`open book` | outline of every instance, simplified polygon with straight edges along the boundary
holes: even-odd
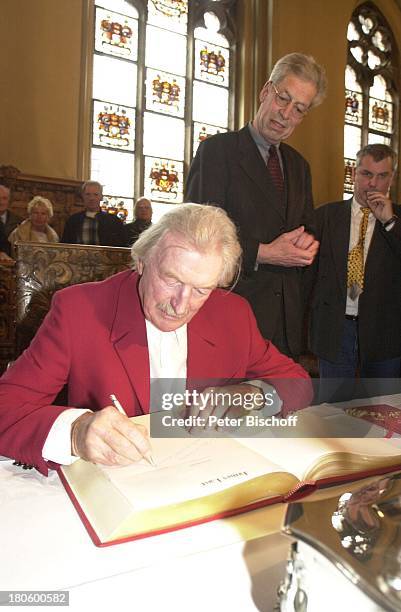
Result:
[[[126,467],[106,467],[79,460],[71,465],[58,468],[60,477],[95,544],[102,546],[177,529],[259,508],[272,503],[292,501],[306,495],[318,487],[387,472],[401,468],[401,441],[371,438],[318,438],[271,438],[210,438],[152,439],[152,451],[155,467],[144,460]],[[139,422],[146,423],[149,416],[138,417]]]

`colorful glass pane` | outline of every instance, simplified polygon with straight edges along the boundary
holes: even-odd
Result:
[[[392,102],[392,96],[388,91],[386,82],[384,78],[380,75],[376,75],[374,78],[372,87],[369,90],[369,95],[380,100]]]
[[[354,173],[356,164],[355,159],[345,158],[344,161],[344,192],[348,193],[352,193],[354,188]]]
[[[228,131],[224,128],[222,128],[215,126],[210,125],[203,123],[199,123],[195,122],[193,126],[193,156],[195,156],[198,147],[201,142],[211,136],[218,133]]]
[[[118,12],[131,17],[138,18],[138,12],[136,8],[132,4],[126,0],[95,0],[95,4],[102,7],[113,11]]]
[[[344,127],[344,157],[346,158],[355,159],[357,153],[361,147],[361,139],[362,133],[361,128],[355,126],[347,125],[347,123]]]
[[[365,18],[363,15],[359,15],[359,21],[362,27],[362,29],[365,34],[369,34],[374,25],[372,19],[369,17]]]
[[[379,56],[375,53],[369,50],[368,53],[368,65],[371,70],[373,70],[377,68],[381,65],[381,60]]]
[[[134,154],[104,149],[92,148],[91,161],[91,180],[95,180],[101,183],[104,188],[104,193],[111,194],[118,194],[124,197],[130,198],[134,192]]]
[[[168,73],[151,69],[147,69],[146,74],[146,106],[147,110],[151,110],[176,116],[183,117],[185,108],[185,79]]]
[[[133,219],[133,198],[124,198],[116,196],[110,195],[104,195],[103,200],[101,204],[101,209],[110,214],[116,215],[119,219],[125,223]]]
[[[351,48],[351,52],[355,59],[360,63],[362,63],[363,52],[361,47],[357,46],[359,47],[353,47]]]
[[[357,92],[346,89],[345,94],[345,122],[352,123],[358,125],[362,125],[362,119],[363,99],[362,94]]]
[[[195,78],[203,80],[211,83],[228,86],[229,82],[229,54],[228,50],[197,39],[195,42]]]
[[[151,26],[147,26],[146,31],[146,43],[145,62],[146,66],[183,76],[186,76],[187,37]]]
[[[100,8],[96,8],[95,29],[95,50],[107,54],[131,60],[137,60],[138,32],[138,21],[127,16]]]
[[[134,151],[135,127],[135,110],[124,106],[94,100],[93,125],[93,144],[123,150]]]
[[[144,115],[144,132],[143,145],[144,155],[158,156],[169,159],[184,160],[185,124],[183,120],[177,118],[169,117],[153,113],[147,112]]]
[[[372,129],[383,132],[392,132],[393,114],[393,104],[371,97],[369,99],[369,129]]]
[[[188,13],[188,0],[148,0],[148,23],[181,33],[186,33],[187,29]]]
[[[381,51],[383,52],[387,52],[391,51],[391,46],[388,37],[387,33],[382,31],[379,28],[372,37],[372,41],[375,46]]]
[[[196,80],[193,85],[193,117],[194,121],[211,123],[217,125],[228,128],[228,90],[214,85],[204,83]]]
[[[229,44],[227,38],[218,32],[221,26],[219,19],[214,13],[209,12],[204,15],[205,27],[199,27],[195,28],[194,34],[195,38],[198,38],[209,43],[226,48],[228,48]]]
[[[368,144],[385,144],[389,146],[391,146],[391,137],[380,134],[372,133],[370,132],[368,135]]]
[[[175,205],[175,204],[164,203],[152,202],[152,212],[153,210],[152,218],[152,222],[154,223],[158,221],[165,213],[172,209]]]
[[[350,90],[357,92],[362,92],[362,89],[358,80],[357,79],[355,71],[348,65],[346,66],[345,77],[345,87]]]
[[[137,81],[137,68],[136,63],[120,61],[119,59],[103,55],[95,55],[93,67],[93,95],[94,99],[107,100],[111,102],[126,104],[132,107],[136,105]]]
[[[176,203],[182,203],[183,199],[183,163],[168,159],[156,157],[145,157],[145,196],[152,200]]]
[[[354,24],[351,21],[348,26],[347,33],[347,38],[349,41],[358,40],[359,40],[360,37],[359,34],[356,29]]]

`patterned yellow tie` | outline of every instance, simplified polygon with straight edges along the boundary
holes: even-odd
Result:
[[[362,214],[363,215],[360,223],[359,234],[359,239],[357,245],[348,253],[348,268],[347,285],[350,289],[350,296],[353,300],[362,292],[364,284],[364,243],[366,235],[368,223],[368,218],[371,211],[368,207],[361,208]]]

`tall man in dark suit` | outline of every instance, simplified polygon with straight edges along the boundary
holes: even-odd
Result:
[[[391,148],[383,144],[370,144],[361,149],[357,155],[353,198],[346,201],[328,203],[316,210],[317,236],[320,242],[320,252],[308,274],[315,281],[311,306],[311,349],[319,358],[320,375],[322,379],[355,377],[358,368],[361,378],[400,377],[401,358],[401,206],[394,205],[389,196],[389,189],[394,176],[396,164],[395,154]]]
[[[82,199],[86,210],[72,215],[67,219],[60,242],[64,243],[115,246],[126,246],[126,238],[124,224],[115,216],[107,213],[101,210],[100,206],[103,196],[102,185],[95,181],[86,181],[82,187]]]
[[[237,225],[244,254],[243,275],[235,290],[248,299],[253,309],[262,335],[272,340],[284,354],[296,357],[300,354],[303,318],[301,292],[302,268],[311,264],[317,252],[318,244],[312,233],[313,208],[310,171],[307,162],[297,151],[281,142],[289,137],[311,108],[319,104],[325,95],[326,81],[323,69],[311,57],[298,53],[292,53],[278,60],[260,94],[260,107],[253,121],[239,131],[219,134],[201,143],[191,167],[186,187],[186,201],[214,203],[224,208]]]

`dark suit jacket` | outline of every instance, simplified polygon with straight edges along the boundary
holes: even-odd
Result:
[[[201,143],[191,166],[186,186],[185,200],[201,203],[213,203],[223,207],[237,225],[243,252],[243,276],[236,290],[250,301],[262,334],[266,338],[273,338],[284,317],[289,347],[294,355],[300,354],[303,316],[302,310],[301,287],[302,269],[265,265],[259,266],[258,271],[254,270],[259,243],[269,243],[283,233],[304,225],[311,231],[313,222],[313,206],[309,165],[297,151],[283,142],[280,147],[283,162],[286,193],[284,207],[247,126],[238,131],[215,135]]]
[[[144,231],[152,225],[151,221],[145,221],[138,219],[130,223],[126,224],[125,223],[126,241],[128,246],[131,246],[139,237],[143,231]]]
[[[67,382],[69,406],[99,410],[110,403],[109,394],[115,393],[129,416],[149,412],[150,390],[149,359],[145,321],[137,291],[138,275],[131,271],[123,271],[101,282],[76,285],[55,293],[50,311],[29,347],[0,380],[0,455],[9,456],[36,467],[43,473],[47,473],[48,466],[41,456],[43,444],[54,421],[65,408],[51,404],[59,391]],[[282,413],[307,405],[311,400],[311,385],[308,375],[300,366],[277,351],[274,346],[261,337],[249,305],[239,296],[216,289],[188,325],[187,381],[220,379],[224,382],[265,378],[271,381],[283,401]]]
[[[331,203],[316,209],[317,237],[320,241],[320,250],[313,266],[307,273],[309,283],[313,288],[310,317],[310,348],[317,356],[333,362],[337,361],[345,318],[347,290],[347,267],[351,214],[351,200]],[[364,289],[359,298],[359,338],[360,354],[365,361],[378,361],[401,356],[401,217],[391,231],[384,230],[380,222],[376,222],[366,261]],[[401,206],[394,206],[395,213],[401,216]]]
[[[6,236],[4,228],[4,224],[0,221],[0,251],[5,253],[10,254],[10,246],[11,246]]]
[[[96,214],[98,225],[99,244],[105,246],[121,246],[123,247],[127,245],[124,224],[115,216],[102,211]],[[86,213],[83,211],[72,215],[67,219],[60,242],[65,243],[76,244],[79,236]]]
[[[1,231],[0,240],[1,243],[0,250],[11,256],[11,245],[9,241],[8,242],[8,237],[13,230],[24,220],[19,217],[9,210],[7,210],[6,215],[6,222],[0,221],[0,227]]]
[[[3,225],[5,232],[6,237],[8,237],[11,232],[23,221],[23,219],[12,212],[13,211],[8,210],[7,211],[6,217],[6,221]]]

